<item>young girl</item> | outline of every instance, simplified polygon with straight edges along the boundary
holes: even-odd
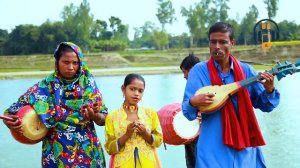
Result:
[[[137,74],[130,74],[125,77],[124,83],[121,88],[122,91],[125,98],[124,102],[120,108],[108,114],[106,118],[105,130],[106,138],[105,148],[111,156],[110,168],[152,168],[161,167],[155,149],[161,145],[162,141],[162,133],[157,113],[152,109],[138,106],[138,102],[142,99],[145,87],[145,82],[143,77]]]

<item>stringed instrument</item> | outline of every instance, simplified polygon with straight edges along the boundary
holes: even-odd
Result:
[[[210,86],[203,87],[196,91],[195,95],[201,94],[212,93],[215,95],[214,98],[214,102],[208,105],[204,106],[199,106],[198,109],[203,113],[213,112],[223,106],[229,98],[229,97],[233,95],[237,92],[239,91],[239,89],[247,87],[247,86],[259,81],[261,81],[264,79],[260,76],[260,72],[259,74],[250,78],[224,85],[220,85]],[[286,61],[284,64],[278,63],[279,64],[271,69],[272,70],[266,71],[273,75],[277,77],[278,81],[282,79],[284,77],[289,74],[291,75],[295,73],[300,71],[298,67],[300,64],[300,59],[293,64]]]

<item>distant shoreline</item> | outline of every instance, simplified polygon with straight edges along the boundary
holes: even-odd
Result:
[[[125,75],[129,73],[150,74],[156,74],[175,73],[179,73],[181,72],[179,66],[164,66],[160,67],[134,67],[114,68],[93,69],[91,69],[91,71],[94,76],[116,76]],[[24,71],[22,72],[0,72],[0,80],[10,79],[29,78],[33,78],[44,77],[53,72],[54,71]]]

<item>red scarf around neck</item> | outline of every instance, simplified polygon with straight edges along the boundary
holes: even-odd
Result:
[[[263,138],[257,121],[255,116],[250,97],[248,90],[242,87],[237,93],[238,108],[239,118],[235,111],[234,106],[231,100],[229,99],[221,110],[222,110],[222,120],[223,140],[224,144],[229,146],[237,150],[242,150],[247,147],[255,147],[265,145],[264,139]],[[222,82],[219,76],[212,57],[211,56],[207,64],[212,84],[213,85],[222,85]],[[229,58],[230,58],[233,64],[234,70],[234,78],[235,82],[245,79],[244,71],[239,63],[233,55],[229,54]]]

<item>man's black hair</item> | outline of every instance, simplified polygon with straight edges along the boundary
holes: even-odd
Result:
[[[193,66],[199,62],[200,62],[199,58],[197,57],[192,53],[191,53],[183,59],[180,65],[180,69],[181,69],[185,68],[184,69],[189,71]]]
[[[234,38],[234,31],[232,25],[229,24],[224,22],[217,22],[211,26],[209,30],[208,37],[210,40],[210,34],[212,33],[219,32],[224,33],[229,32],[230,41],[231,40],[235,39]]]

